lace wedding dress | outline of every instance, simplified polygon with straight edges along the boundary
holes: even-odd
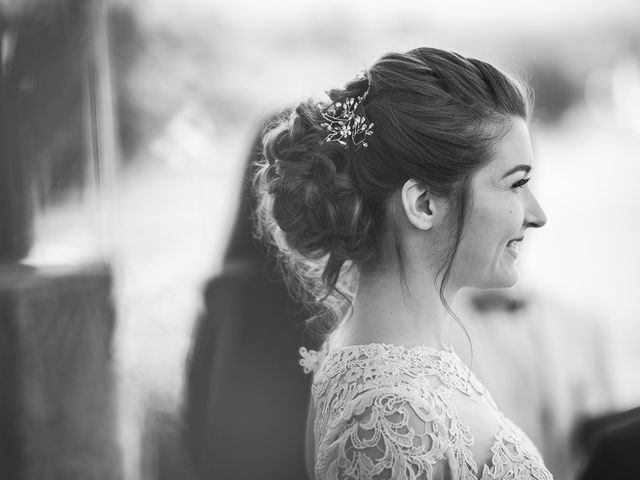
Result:
[[[551,480],[552,476],[545,466],[538,451],[525,434],[502,414],[487,391],[453,351],[440,351],[424,346],[407,347],[385,344],[371,344],[330,349],[326,344],[320,352],[301,349],[301,363],[306,373],[313,372],[312,398],[314,411],[315,471],[316,480],[359,479],[426,480],[440,479],[481,480]]]

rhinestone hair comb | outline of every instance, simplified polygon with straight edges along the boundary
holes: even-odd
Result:
[[[325,109],[321,116],[327,121],[320,125],[327,130],[328,134],[323,141],[327,142],[338,142],[346,147],[348,139],[356,146],[368,147],[367,136],[372,135],[374,123],[368,123],[363,115],[358,115],[357,110],[368,95],[369,88],[362,95],[355,98],[349,97],[341,102],[335,102]]]

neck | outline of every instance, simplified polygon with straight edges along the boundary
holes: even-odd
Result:
[[[447,348],[446,327],[448,323],[448,314],[441,300],[432,276],[429,272],[407,269],[403,278],[398,271],[371,271],[364,268],[360,274],[357,291],[351,315],[345,319],[332,336],[332,343],[337,346],[377,343],[388,343],[402,345],[411,345],[422,344],[438,349]],[[446,298],[449,303],[453,301],[456,292],[449,291]]]

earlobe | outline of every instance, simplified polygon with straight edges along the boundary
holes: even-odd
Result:
[[[410,179],[402,186],[401,197],[405,213],[410,223],[415,227],[421,230],[428,230],[432,228],[434,224],[435,210],[435,206],[433,200],[424,186],[420,184],[414,179]]]

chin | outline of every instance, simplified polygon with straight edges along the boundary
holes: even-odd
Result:
[[[513,269],[513,271],[503,274],[496,278],[494,278],[492,282],[489,282],[490,286],[483,288],[508,288],[512,287],[517,283],[519,279],[519,275],[517,270]]]
[[[468,269],[464,272],[454,272],[452,277],[453,283],[460,288],[469,287],[483,289],[496,289],[513,287],[519,281],[519,273],[516,267],[513,263],[510,264],[500,263],[493,268],[475,269],[476,270]]]

